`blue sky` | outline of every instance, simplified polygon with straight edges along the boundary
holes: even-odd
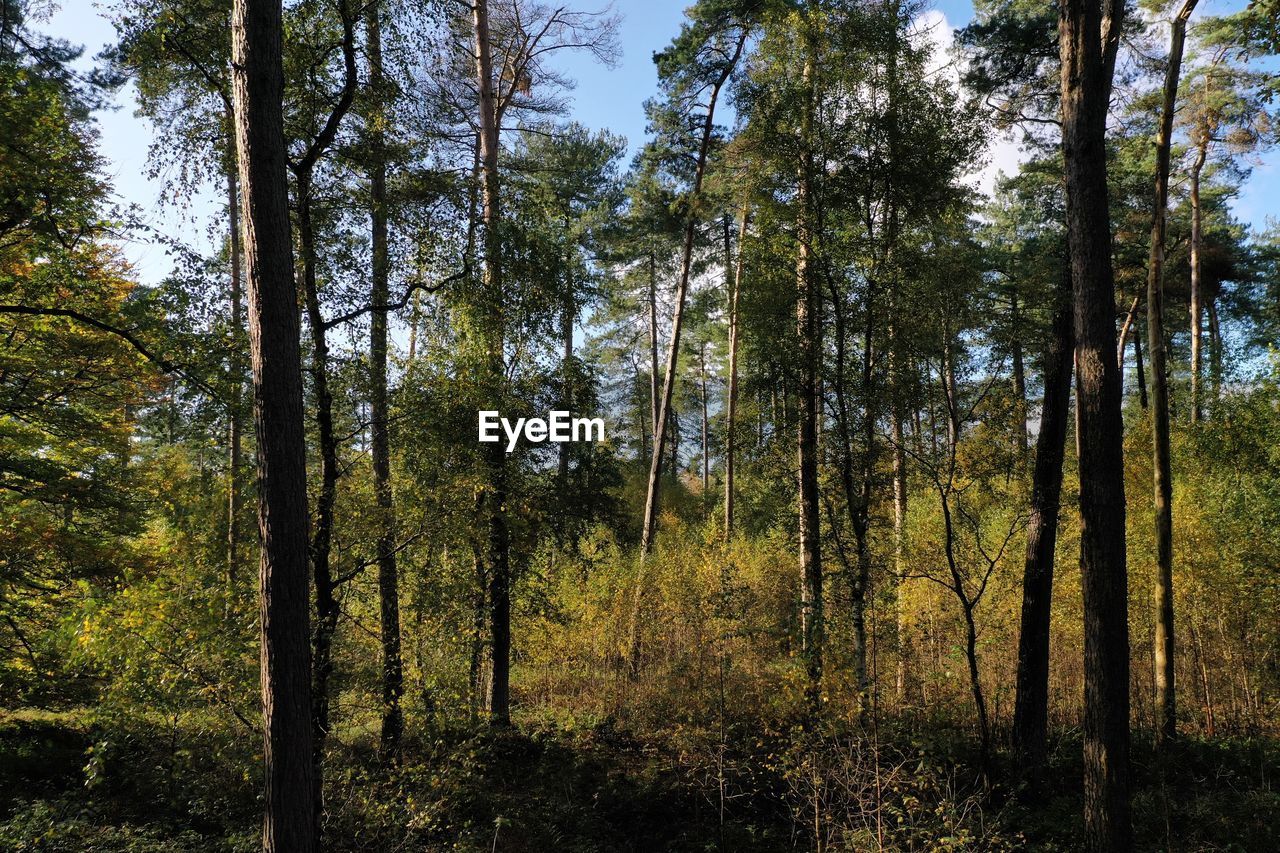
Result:
[[[557,64],[578,82],[572,97],[572,118],[592,128],[607,128],[626,137],[634,150],[644,137],[643,101],[654,94],[657,82],[651,55],[666,46],[679,29],[688,0],[615,0],[612,7],[622,16],[619,37],[622,49],[614,68],[603,67],[582,56],[564,55]],[[144,121],[133,116],[132,92],[126,88],[117,99],[118,109],[98,116],[101,135],[100,150],[108,162],[107,171],[120,202],[140,206],[146,219],[155,229],[196,247],[207,246],[208,219],[221,203],[211,195],[198,199],[190,209],[158,205],[162,187],[146,177],[146,149],[152,133]],[[110,5],[88,0],[65,0],[42,29],[86,47],[86,56],[91,56],[114,40],[114,31],[101,12]],[[1280,152],[1273,151],[1265,158],[1234,203],[1236,214],[1259,229],[1268,217],[1280,217]],[[155,282],[169,271],[170,261],[160,247],[139,240],[124,247],[143,282]],[[933,6],[952,28],[963,26],[973,14],[970,0],[940,0]],[[1243,6],[1245,0],[1210,0],[1197,9],[1197,16],[1224,13]],[[1004,144],[993,150],[991,171],[1002,166],[1010,171],[1016,158],[1012,145]],[[589,8],[596,5],[589,0],[573,0]]]

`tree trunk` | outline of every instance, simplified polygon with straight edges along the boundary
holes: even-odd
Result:
[[[1136,337],[1138,333],[1136,321],[1138,308],[1141,301],[1141,294],[1134,298],[1122,324],[1118,335],[1117,352],[1117,360],[1120,372],[1123,393],[1123,383],[1125,367],[1125,353],[1131,329]]]
[[[563,385],[561,399],[562,409],[573,412],[573,357],[574,353],[573,334],[577,308],[574,297],[573,283],[568,273],[569,265],[566,263],[566,276],[561,316],[562,362],[561,368]],[[558,449],[558,465],[557,478],[560,485],[561,494],[567,496],[569,467],[569,442],[562,442]]]
[[[1124,5],[1116,0],[1101,0],[1062,0],[1060,7],[1061,108],[1069,246],[1073,281],[1081,528],[1081,573],[1084,619],[1084,710],[1083,721],[1085,846],[1088,850],[1121,853],[1131,848],[1129,728],[1129,654],[1122,420],[1118,363],[1116,359],[1115,299],[1107,182],[1105,136],[1111,85]]]
[[[230,329],[229,366],[231,377],[229,402],[228,453],[227,555],[226,576],[229,594],[233,594],[239,568],[239,520],[241,503],[239,477],[242,466],[242,403],[244,367],[241,354],[242,278],[243,256],[242,252],[238,184],[234,164],[229,164],[227,176],[230,264],[229,324]]]
[[[648,301],[649,313],[648,327],[650,351],[650,432],[655,444],[658,430],[659,388],[658,324],[657,313],[657,284],[656,257],[652,247],[649,253]]]
[[[693,245],[696,237],[697,221],[690,212],[685,223],[679,280],[677,285],[675,309],[672,322],[672,335],[669,348],[663,386],[659,399],[653,451],[649,475],[642,531],[641,553],[645,556],[651,553],[655,536],[663,458],[662,453],[678,365],[679,346],[683,322],[683,316],[692,266]],[[746,35],[745,31],[736,44],[734,53],[709,91],[706,116],[703,123],[693,179],[692,195],[695,199],[700,196],[714,128],[714,116],[720,93],[736,65],[745,45]],[[637,586],[637,603],[642,594]]]
[[[818,382],[820,352],[817,289],[810,256],[813,236],[810,219],[812,164],[803,157],[798,172],[797,200],[796,315],[800,364],[797,448],[801,585],[801,623],[802,651],[807,675],[806,702],[811,713],[817,713],[821,704],[822,651],[823,643],[823,579],[819,522],[820,504],[818,474],[817,424],[819,415]],[[812,129],[814,61],[811,47],[806,52],[803,76],[806,104],[803,109],[802,144],[808,145]]]
[[[1014,748],[1025,777],[1035,789],[1041,783],[1047,759],[1047,729],[1052,589],[1066,436],[1069,417],[1073,345],[1070,272],[1064,268],[1057,295],[1050,344],[1044,363],[1044,394],[1034,467],[1027,533],[1013,731]]]
[[[1135,357],[1136,378],[1139,388],[1140,407],[1144,410],[1148,408],[1149,403],[1147,385],[1145,374],[1143,354],[1141,341],[1142,335],[1136,329],[1133,337]]]
[[[310,645],[307,550],[308,531],[299,316],[293,271],[283,118],[282,15],[279,0],[234,0],[232,42],[235,128],[243,211],[248,294],[249,339],[253,378],[261,548],[259,597],[261,641],[260,656],[265,775],[263,850],[306,853],[315,849],[310,679]]]
[[[371,295],[372,312],[370,339],[372,459],[375,495],[380,521],[377,551],[382,653],[382,720],[379,755],[386,764],[399,761],[403,728],[402,708],[403,680],[399,608],[399,583],[396,553],[396,522],[390,466],[387,372],[387,308],[389,296],[388,214],[387,210],[385,137],[382,130],[384,86],[379,3],[375,0],[367,8],[366,21],[369,85],[375,105],[371,143],[373,153],[370,176],[372,266]]]
[[[958,446],[960,430],[960,417],[958,396],[956,382],[954,344],[949,317],[943,316],[943,372],[942,377],[947,419],[947,435],[948,447],[953,450]]]
[[[1222,361],[1223,351],[1223,343],[1215,299],[1210,298],[1206,305],[1209,325],[1210,345],[1210,368],[1212,399],[1215,405],[1222,394],[1223,365]]]
[[[1174,679],[1174,618],[1172,576],[1172,486],[1169,411],[1163,308],[1163,272],[1165,252],[1170,147],[1187,20],[1198,0],[1187,0],[1172,24],[1172,33],[1164,86],[1161,121],[1157,135],[1155,193],[1147,288],[1149,350],[1152,370],[1151,405],[1153,432],[1153,480],[1157,565],[1155,593],[1154,681],[1158,708],[1157,743],[1161,745],[1176,736],[1176,703]],[[1198,330],[1193,327],[1193,421],[1197,418],[1198,400],[1195,395],[1198,369]],[[1192,315],[1198,327],[1198,274],[1193,260]],[[1196,227],[1193,222],[1193,258]],[[1198,192],[1193,183],[1193,199]]]
[[[1191,422],[1196,423],[1201,419],[1202,413],[1202,307],[1203,298],[1201,277],[1202,225],[1202,210],[1200,192],[1201,173],[1207,154],[1207,138],[1200,141],[1190,174],[1190,202],[1192,215],[1190,249],[1190,304],[1191,342]],[[1180,15],[1179,19],[1185,28],[1185,19]],[[1184,12],[1189,15],[1189,11],[1185,5]]]
[[[701,425],[701,475],[702,497],[704,508],[709,494],[709,435],[708,402],[706,365],[706,342],[700,344],[699,355],[699,376],[702,420]]]
[[[1016,289],[1010,295],[1012,383],[1016,419],[1015,429],[1019,448],[1024,454],[1028,448],[1026,388],[1022,345],[1020,335],[1020,309]]]
[[[907,473],[904,427],[904,417],[898,397],[899,391],[896,379],[896,356],[890,366],[895,376],[891,380],[895,397],[892,430],[892,469],[894,500],[893,535],[894,555],[894,570],[896,585],[895,607],[897,660],[895,678],[895,693],[899,703],[905,703],[908,673],[907,611],[904,599],[906,588],[906,550],[905,527],[908,508]]]
[[[312,698],[313,743],[317,813],[323,806],[322,757],[330,725],[330,699],[328,686],[333,671],[332,646],[338,618],[338,606],[331,564],[332,540],[337,483],[340,475],[337,438],[334,430],[332,393],[329,389],[327,336],[319,299],[316,275],[316,257],[312,216],[312,179],[310,168],[296,170],[296,190],[302,285],[312,343],[312,382],[316,408],[315,415],[321,467],[321,478],[310,545],[316,612],[313,642],[314,648]]]
[[[697,223],[690,211],[685,224],[680,276],[677,287],[675,309],[672,322],[672,331],[662,391],[658,406],[641,537],[641,561],[637,574],[629,633],[627,658],[633,675],[638,664],[638,624],[644,593],[645,579],[644,560],[652,551],[655,538],[666,427],[671,417],[671,405],[677,369],[683,315],[691,271],[693,247]],[[700,196],[714,128],[714,116],[719,96],[743,52],[747,36],[745,29],[736,44],[732,56],[710,88],[695,168],[692,192],[694,200]],[[678,448],[677,441],[673,446],[673,458]]]
[[[730,286],[729,311],[729,352],[727,402],[726,407],[725,486],[724,529],[726,542],[732,537],[734,522],[734,480],[736,457],[736,420],[738,391],[739,301],[744,269],[744,249],[749,217],[748,208],[744,203],[739,216],[739,231],[737,263]],[[726,253],[726,279],[728,274],[729,257]]]
[[[496,98],[493,86],[493,71],[488,10],[488,0],[474,0],[472,7],[480,125],[479,142],[484,240],[483,285],[489,312],[486,336],[488,380],[495,407],[505,395],[505,319],[501,254],[499,179],[498,171],[499,133]],[[499,725],[509,725],[510,603],[510,565],[505,448],[500,441],[489,445],[487,456],[489,487],[485,496],[488,531],[488,571],[492,669],[488,699],[490,722]]]

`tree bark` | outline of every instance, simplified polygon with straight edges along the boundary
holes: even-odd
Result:
[[[1118,333],[1117,354],[1117,360],[1120,372],[1123,396],[1123,383],[1125,367],[1125,352],[1128,342],[1129,334],[1131,329],[1136,337],[1138,333],[1136,322],[1138,308],[1142,299],[1141,294],[1134,298]]]
[[[398,568],[396,554],[396,520],[391,479],[387,365],[388,349],[389,258],[386,177],[387,170],[383,102],[385,83],[382,64],[380,5],[374,0],[366,10],[367,55],[369,64],[369,85],[375,107],[372,116],[370,187],[371,246],[372,250],[370,360],[371,380],[371,447],[375,494],[380,524],[377,552],[382,656],[382,721],[380,739],[380,756],[384,763],[397,763],[400,757],[403,722],[401,699],[403,692],[403,670],[400,629]]]
[[[904,416],[898,381],[898,365],[896,352],[891,352],[891,391],[894,395],[892,433],[892,469],[894,504],[893,530],[894,570],[896,586],[895,607],[897,662],[895,676],[895,693],[899,703],[905,703],[908,677],[907,611],[905,601],[907,564],[906,559],[906,518],[908,509],[907,468],[904,427]],[[896,338],[895,329],[890,329],[891,340]]]
[[[820,351],[818,313],[818,294],[811,262],[813,231],[811,227],[812,165],[808,149],[812,132],[814,60],[811,46],[806,52],[803,74],[804,98],[801,143],[806,149],[798,169],[797,204],[796,308],[798,348],[800,362],[797,449],[801,586],[801,621],[802,651],[807,675],[806,702],[811,713],[817,712],[821,703],[822,651],[824,630],[823,577],[820,532],[817,430],[819,413],[818,382]]]
[[[1070,274],[1064,267],[1053,318],[1050,345],[1044,361],[1044,394],[1034,467],[1026,546],[1013,730],[1014,748],[1025,779],[1037,790],[1042,781],[1047,759],[1048,690],[1052,591],[1066,435],[1069,417],[1073,342]]]
[[[295,170],[302,286],[312,344],[311,376],[316,408],[315,415],[321,467],[321,478],[309,550],[312,567],[316,612],[313,641],[314,656],[312,673],[314,781],[316,787],[317,825],[323,804],[322,757],[330,725],[329,681],[333,671],[332,644],[337,625],[338,609],[331,563],[332,538],[337,485],[339,477],[338,441],[334,430],[332,394],[329,389],[327,335],[320,304],[316,275],[316,255],[312,214],[312,180],[310,168]]]
[[[738,388],[739,304],[744,268],[744,249],[749,217],[748,208],[744,203],[739,215],[739,230],[737,262],[730,287],[729,310],[729,353],[726,416],[724,535],[726,541],[732,538],[734,523],[734,502],[736,450],[736,423]],[[726,279],[729,275],[728,269],[729,259],[726,253]]]
[[[650,432],[655,444],[658,430],[659,370],[657,302],[657,284],[656,255],[651,247],[649,254],[648,302],[649,314],[648,326],[650,353]]]
[[[1061,113],[1067,207],[1067,226],[1073,282],[1081,527],[1080,562],[1083,598],[1085,699],[1083,721],[1085,846],[1088,850],[1121,853],[1131,848],[1129,728],[1129,654],[1122,420],[1118,363],[1116,359],[1115,296],[1108,200],[1105,137],[1112,78],[1124,7],[1118,0],[1063,0],[1060,4]]]
[[[707,375],[706,370],[706,343],[702,342],[699,349],[699,376],[701,411],[702,416],[701,429],[701,474],[702,500],[705,507],[709,493],[709,429]]]
[[[1136,378],[1139,388],[1140,407],[1145,410],[1149,404],[1148,391],[1145,373],[1143,353],[1141,341],[1142,337],[1141,333],[1135,330],[1133,338],[1135,356]]]
[[[249,339],[253,378],[261,548],[259,575],[261,685],[265,772],[263,850],[311,852],[315,848],[310,679],[310,646],[307,547],[308,532],[299,317],[293,271],[283,118],[282,13],[279,0],[234,0],[232,23],[232,57],[235,127],[242,198],[248,292]]]
[[[1223,342],[1215,300],[1211,298],[1207,301],[1206,308],[1208,319],[1210,342],[1210,373],[1212,385],[1211,389],[1212,399],[1215,404],[1221,396],[1223,373]]]
[[[1014,396],[1015,412],[1017,420],[1015,428],[1019,449],[1025,453],[1028,447],[1026,388],[1023,353],[1020,332],[1020,309],[1016,288],[1010,294],[1011,349],[1012,375],[1012,388]]]
[[[567,271],[569,267],[566,263],[566,276],[561,317],[562,358],[561,371],[563,384],[561,398],[562,408],[567,411],[573,411],[573,359],[574,353],[573,334],[577,311],[573,289],[573,283]],[[557,476],[562,495],[567,495],[569,467],[569,442],[562,442],[558,448]]]
[[[488,312],[486,335],[488,380],[495,406],[505,394],[505,318],[501,253],[499,177],[498,173],[499,135],[487,0],[475,0],[472,5],[480,130],[479,142],[484,243],[483,284]],[[510,607],[510,552],[507,513],[507,481],[504,445],[497,442],[490,445],[487,455],[489,487],[485,495],[488,535],[491,676],[488,699],[490,722],[496,725],[509,725]]]
[[[235,164],[230,163],[226,177],[228,198],[230,273],[229,318],[230,333],[229,360],[230,383],[228,439],[227,559],[226,574],[229,594],[232,594],[238,577],[240,559],[238,522],[241,503],[239,477],[243,465],[242,442],[242,405],[244,365],[241,354],[242,280],[243,254],[241,241],[240,204]]]
[[[1201,274],[1201,257],[1203,236],[1202,225],[1202,209],[1200,193],[1201,174],[1207,155],[1207,138],[1199,142],[1190,177],[1190,202],[1192,215],[1190,249],[1190,302],[1191,344],[1191,423],[1198,423],[1202,416],[1202,356],[1203,300]]]
[[[659,398],[642,528],[641,561],[637,573],[629,633],[627,658],[633,675],[638,664],[638,625],[644,593],[645,579],[644,560],[652,551],[655,538],[663,459],[664,441],[668,422],[672,420],[671,405],[677,369],[684,310],[691,272],[693,245],[696,235],[697,222],[690,210],[685,224],[679,281],[677,285],[675,309],[672,322],[672,335],[669,347],[662,391]],[[714,128],[714,116],[719,96],[742,54],[748,34],[745,28],[737,41],[732,55],[709,90],[706,115],[702,126],[691,195],[696,199],[700,196]],[[676,466],[674,460],[679,441],[673,443],[673,471]]]
[[[1156,161],[1155,194],[1147,285],[1149,351],[1151,360],[1151,406],[1153,433],[1153,482],[1157,564],[1155,587],[1154,676],[1158,718],[1156,729],[1157,744],[1162,745],[1176,736],[1176,703],[1174,679],[1174,616],[1172,578],[1173,547],[1172,538],[1172,485],[1167,365],[1163,319],[1163,272],[1165,253],[1170,147],[1187,21],[1198,0],[1187,0],[1173,21],[1169,54],[1163,92],[1162,114],[1156,140]],[[1198,326],[1199,314],[1195,240],[1196,225],[1193,220],[1192,315]],[[1193,421],[1197,419],[1198,333],[1193,327]],[[1193,200],[1198,192],[1193,183]]]
[[[666,427],[669,418],[678,362],[683,316],[692,264],[693,245],[696,236],[697,222],[692,213],[688,213],[684,229],[680,274],[676,294],[676,303],[672,323],[672,332],[662,390],[659,401],[642,530],[641,553],[647,556],[652,550],[656,529]],[[736,65],[745,46],[746,30],[737,41],[732,56],[710,89],[696,160],[692,191],[694,199],[700,196],[714,128],[714,116],[720,93]],[[637,602],[642,593],[637,586]]]

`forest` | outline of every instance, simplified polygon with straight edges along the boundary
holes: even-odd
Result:
[[[934,10],[926,0],[694,0],[643,65],[654,85],[612,94],[645,122],[643,139],[598,125],[577,81],[618,67],[659,4],[545,0],[101,0],[0,0],[0,848],[17,851],[1073,851],[1272,851],[1280,845],[1280,189],[1280,4],[1272,0],[972,0]],[[164,218],[123,196],[106,117],[131,120]],[[605,435],[541,442],[531,426],[483,441],[501,417],[601,419]],[[113,42],[88,48],[58,30],[67,13],[109,20]]]

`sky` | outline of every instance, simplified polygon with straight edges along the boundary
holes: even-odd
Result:
[[[645,138],[644,100],[655,94],[657,79],[651,55],[666,46],[679,29],[688,0],[614,0],[613,8],[622,18],[619,32],[620,52],[613,67],[605,67],[582,55],[562,54],[556,65],[578,82],[571,96],[571,118],[593,129],[606,128],[627,138],[633,153]],[[100,150],[107,162],[106,172],[120,203],[140,207],[144,219],[156,230],[195,248],[209,249],[208,224],[222,202],[211,191],[188,208],[160,204],[163,183],[148,179],[146,157],[152,131],[145,121],[134,116],[133,90],[127,86],[116,98],[116,109],[99,114]],[[95,0],[63,0],[41,29],[85,47],[86,61],[115,39],[114,30],[104,15],[110,4]],[[1236,215],[1256,228],[1264,227],[1268,218],[1280,218],[1280,151],[1273,150],[1255,169],[1233,206]],[[938,0],[918,23],[939,44],[949,43],[951,30],[965,25],[974,14],[970,0]],[[162,247],[139,238],[123,246],[142,283],[154,283],[169,273],[171,262]],[[1018,162],[1017,144],[1009,140],[995,140],[983,170],[972,178],[975,185],[988,190],[997,171],[1013,172]],[[1245,0],[1207,0],[1197,10],[1196,15],[1221,14],[1243,7]],[[587,8],[597,7],[591,0],[570,0]]]

